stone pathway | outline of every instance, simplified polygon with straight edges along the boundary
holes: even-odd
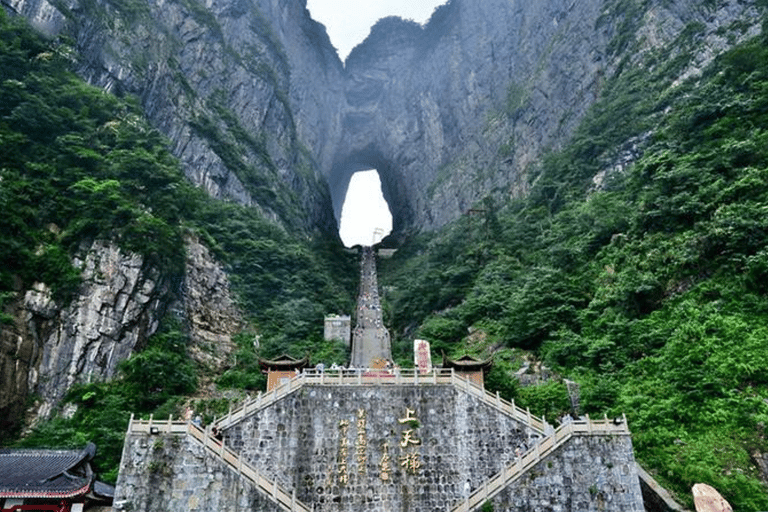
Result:
[[[351,366],[358,368],[366,368],[381,367],[392,360],[390,338],[390,334],[383,324],[383,317],[378,290],[375,257],[373,248],[367,246],[362,248],[361,265],[360,293],[358,297],[356,326],[353,333],[351,360]]]

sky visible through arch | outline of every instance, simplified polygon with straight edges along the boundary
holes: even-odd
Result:
[[[447,0],[308,0],[307,7],[313,19],[321,23],[325,26],[332,44],[337,50],[343,62],[351,50],[366,38],[375,22],[387,16],[397,16],[423,24],[428,21],[436,7],[445,4]],[[378,174],[375,170],[358,172],[352,177],[342,211],[340,226],[340,236],[345,246],[350,247],[357,245],[374,245],[392,231],[392,217],[382,193]],[[384,233],[375,235],[380,230]]]
[[[377,20],[389,16],[397,16],[424,24],[431,16],[437,6],[445,4],[447,0],[308,0],[307,7],[313,19],[325,25],[332,44],[336,47],[342,61],[344,61],[352,48],[364,40],[370,32],[370,28]]]
[[[352,175],[342,210],[339,233],[343,243],[347,247],[352,247],[356,245],[373,246],[392,231],[392,217],[386,201],[383,196],[379,175],[376,170],[357,171],[353,176]]]

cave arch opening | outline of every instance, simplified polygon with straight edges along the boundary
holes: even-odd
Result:
[[[387,202],[383,195],[379,173],[374,169],[358,170],[351,176],[344,199],[339,220],[339,235],[345,247],[354,247],[355,245],[372,246],[379,244],[392,230],[392,215]]]
[[[342,211],[349,191],[352,178],[356,173],[374,170],[378,175],[380,183],[380,191],[391,215],[391,234],[385,235],[383,245],[389,247],[393,247],[402,241],[412,215],[405,180],[400,171],[401,166],[387,158],[376,148],[371,144],[363,149],[353,150],[346,148],[338,153],[328,175],[328,180],[337,228],[341,229]],[[373,235],[373,229],[386,226],[372,226],[364,239],[369,241],[364,245],[369,245]]]

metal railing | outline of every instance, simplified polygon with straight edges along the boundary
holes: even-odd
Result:
[[[532,448],[520,456],[511,464],[488,480],[465,500],[452,509],[452,512],[468,512],[476,509],[514,482],[575,435],[630,435],[625,415],[617,422],[605,418],[595,421],[591,420],[587,414],[584,419],[573,420],[563,424],[550,435],[539,442]]]
[[[137,420],[131,415],[128,429],[129,433],[163,434],[184,435],[202,444],[208,453],[213,455],[225,463],[225,465],[256,486],[261,492],[284,510],[290,512],[310,512],[311,510],[307,505],[297,499],[295,490],[290,494],[279,485],[276,479],[270,480],[261,475],[258,470],[242,459],[242,454],[238,454],[227,447],[223,442],[212,437],[210,425],[205,430],[191,422],[183,421],[173,421],[171,416],[167,421],[153,420],[152,416],[147,420]]]
[[[260,393],[254,398],[229,411],[227,415],[214,422],[220,428],[225,429],[258,411],[272,404],[306,385],[369,386],[410,385],[452,385],[479,399],[488,405],[526,425],[540,435],[544,435],[549,430],[545,419],[532,415],[528,409],[522,409],[512,401],[504,400],[498,393],[492,394],[471,380],[456,373],[453,368],[436,368],[426,373],[420,373],[418,369],[377,370],[372,369],[316,370],[307,370],[296,375],[286,382],[266,393]]]

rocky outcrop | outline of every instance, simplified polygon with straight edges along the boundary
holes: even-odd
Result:
[[[54,302],[47,286],[40,282],[26,293],[23,300],[24,320],[23,333],[20,337],[20,346],[30,347],[25,366],[28,389],[37,396],[36,413],[37,417],[47,417],[58,404],[73,384],[104,380],[115,376],[119,364],[157,330],[159,320],[169,300],[169,287],[157,270],[147,265],[141,255],[123,251],[113,244],[95,241],[74,264],[81,270],[82,284],[75,298],[69,305],[62,307]]]
[[[17,426],[19,421],[23,416],[29,391],[27,379],[33,362],[36,356],[37,347],[33,340],[22,335],[21,317],[18,307],[15,303],[13,307],[5,307],[3,313],[7,315],[0,325],[0,432],[7,432]]]
[[[326,168],[334,193],[337,214],[351,173],[368,166],[379,168],[385,196],[395,213],[395,230],[429,230],[455,219],[485,196],[494,195],[504,200],[524,195],[536,163],[545,151],[563,145],[601,92],[602,85],[624,58],[636,63],[645,52],[669,46],[671,55],[683,50],[672,42],[695,27],[696,41],[690,66],[681,73],[680,80],[699,72],[710,60],[738,40],[756,34],[760,18],[754,2],[730,0],[706,6],[691,0],[677,2],[585,1],[510,2],[506,0],[452,0],[437,10],[425,28],[397,18],[380,20],[364,43],[353,50],[346,62],[347,80],[341,139],[331,170]]]
[[[330,198],[314,159],[328,153],[328,134],[336,132],[339,116],[333,114],[336,95],[340,98],[342,65],[321,26],[310,19],[304,0],[230,0],[201,3],[155,1],[143,3],[101,1],[85,3],[75,0],[2,0],[7,9],[28,17],[33,24],[51,34],[63,33],[71,37],[81,58],[76,69],[86,80],[111,92],[137,96],[150,121],[167,136],[189,179],[212,195],[253,207],[260,214],[286,226],[303,229],[332,225]]]
[[[197,240],[191,238],[187,243],[187,262],[186,266],[183,307],[186,315],[190,339],[190,354],[193,359],[213,370],[221,369],[228,356],[233,350],[232,335],[242,330],[243,324],[242,314],[232,296],[227,275],[211,255],[209,250]]]
[[[26,409],[28,396],[34,395],[36,400],[30,420],[47,417],[56,409],[73,384],[108,380],[115,376],[120,362],[145,345],[147,338],[156,332],[162,315],[170,308],[188,328],[190,357],[212,369],[219,369],[233,349],[231,337],[242,329],[242,316],[231,293],[227,276],[205,246],[194,238],[187,241],[187,260],[184,278],[170,279],[147,263],[141,255],[124,251],[112,243],[98,241],[83,250],[74,263],[81,271],[82,283],[73,301],[64,307],[54,302],[50,289],[43,283],[37,283],[16,302],[15,324],[3,324],[0,335],[0,409],[3,413],[0,431],[18,424]]]

